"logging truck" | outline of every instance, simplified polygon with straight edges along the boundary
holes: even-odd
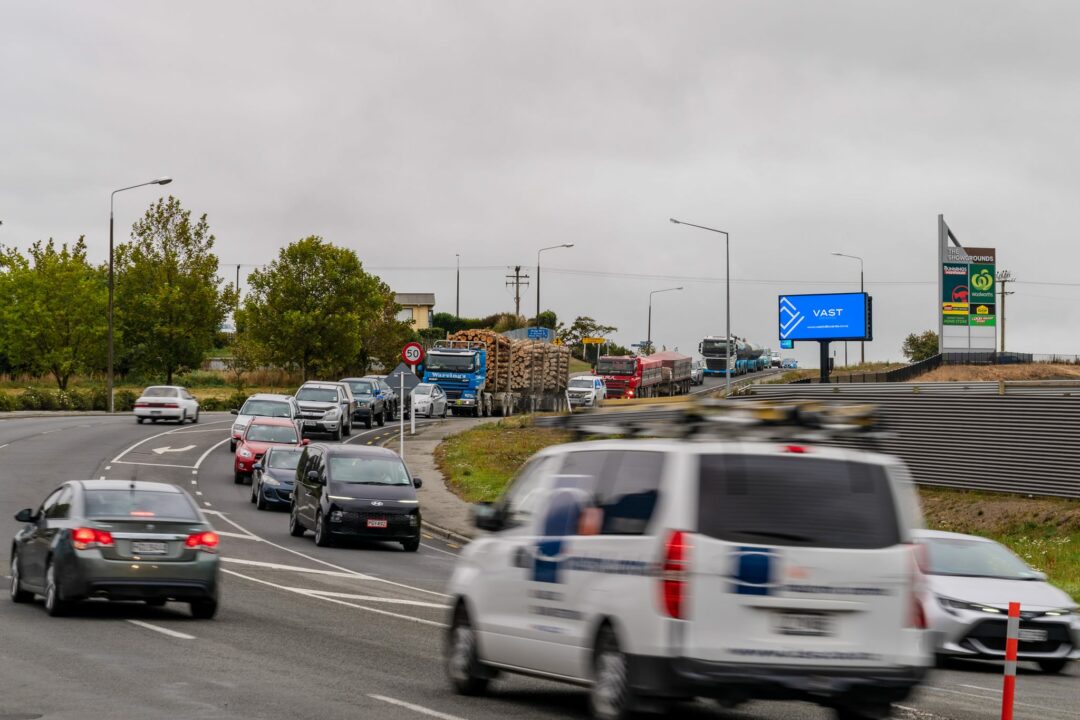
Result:
[[[566,348],[532,341],[513,341],[502,335],[489,331],[462,331],[434,344],[426,353],[423,381],[436,384],[446,393],[450,412],[456,415],[467,415],[475,417],[508,416],[517,412],[556,411],[566,410],[568,406],[566,391],[569,375],[569,353]]]

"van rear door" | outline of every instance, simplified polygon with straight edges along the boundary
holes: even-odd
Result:
[[[913,640],[906,628],[912,616],[913,555],[902,524],[885,465],[856,461],[857,456],[836,450],[798,446],[745,448],[735,453],[702,452],[699,456],[699,500],[697,526],[689,551],[689,566],[687,655],[701,660],[815,666],[881,666],[894,664]]]

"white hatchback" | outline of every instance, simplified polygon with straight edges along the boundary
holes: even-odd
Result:
[[[199,416],[199,402],[185,388],[178,386],[152,386],[145,389],[140,397],[134,402],[133,410],[137,423],[141,424],[148,419],[154,422],[167,419],[182,423],[188,420],[197,424]]]
[[[501,671],[516,672],[590,687],[590,705],[595,717],[614,719],[640,709],[697,697],[711,697],[730,705],[753,699],[803,699],[834,708],[840,718],[882,718],[922,680],[932,662],[933,641],[926,630],[912,530],[922,522],[917,500],[903,464],[887,456],[825,447],[759,442],[691,442],[679,440],[627,440],[578,443],[546,449],[529,461],[497,503],[475,507],[475,520],[486,532],[463,549],[449,586],[452,609],[445,654],[448,676],[458,693],[480,693]]]

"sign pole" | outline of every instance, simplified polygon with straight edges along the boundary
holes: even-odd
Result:
[[[410,411],[410,435],[415,435],[415,419],[416,415],[415,412]],[[415,375],[415,366],[409,366]],[[401,380],[404,380],[403,376]],[[411,401],[410,403],[410,409],[411,407]],[[404,389],[402,392],[404,393]]]
[[[399,424],[400,428],[399,437],[399,447],[400,449],[399,454],[404,461],[404,414],[399,412]],[[404,390],[405,386],[404,379],[404,373],[402,373],[400,377],[400,397],[404,400]],[[410,411],[410,415],[414,415],[414,413]]]
[[[829,383],[829,362],[830,358],[829,353],[829,349],[830,341],[826,340],[819,340],[820,350],[820,383]]]

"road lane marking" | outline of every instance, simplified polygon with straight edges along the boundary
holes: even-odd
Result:
[[[305,589],[294,588],[248,576],[228,569],[222,569],[223,573],[296,594],[366,611],[372,613],[392,617],[426,625],[442,628],[449,627],[444,623],[433,621],[380,609],[360,605],[336,598],[314,593]]]
[[[267,545],[304,558],[311,561],[357,577],[398,587],[443,597],[451,597],[444,593],[429,590],[365,574],[340,566],[268,540],[251,532],[228,517],[224,513],[212,511],[223,519],[241,531],[246,532]],[[228,557],[222,560],[230,560]]]
[[[143,466],[158,467],[165,467],[186,469],[190,469],[194,466],[186,465],[181,465],[161,463],[153,463],[129,461],[117,460],[112,460],[113,464],[119,464]]]
[[[140,627],[161,633],[162,634],[179,639],[192,640],[196,639],[194,636],[179,632],[163,627],[151,624],[140,620],[128,619],[127,622]]]
[[[216,534],[222,537],[227,537],[240,539],[251,540],[258,542],[261,540],[254,536],[243,534],[217,530]],[[222,560],[229,560],[226,558],[222,558]]]
[[[993,696],[981,695],[928,685],[923,687],[924,690],[946,693],[966,697],[979,699],[985,701],[997,702],[999,699]],[[1023,702],[1017,700],[1014,704],[1018,707],[1022,706],[1025,707],[1055,713],[1063,712],[1061,708],[1056,708],[1044,706]],[[1070,714],[1069,717],[1075,717]]]
[[[221,432],[224,430],[220,428],[208,428],[204,429],[199,429],[195,430],[191,429],[187,429],[182,431],[174,431],[174,435],[182,435],[204,433],[217,432]]]
[[[212,446],[198,458],[194,466],[195,471],[197,472],[202,463],[213,450],[231,440],[231,434],[230,436],[217,443]]]
[[[136,448],[152,440],[169,434],[176,433],[178,429],[172,429],[148,437],[135,443],[119,453],[111,462],[116,463],[124,456]],[[207,425],[226,424],[233,422],[230,420],[214,422],[209,424]]]
[[[423,547],[431,550],[451,556],[456,558],[458,554],[444,550],[425,543],[421,543]]]
[[[370,698],[411,710],[417,713],[444,720],[464,720],[463,718],[404,701],[380,695],[368,694]]]
[[[159,456],[166,453],[182,453],[196,448],[197,445],[191,444],[180,448],[173,448],[169,446],[158,448],[153,448],[152,452]]]
[[[408,599],[366,595],[309,589],[297,588],[295,590],[301,590],[313,595],[330,598],[334,598],[412,606],[443,610],[449,609],[450,605]]]
[[[266,569],[314,574],[336,577],[366,580],[378,580],[373,576],[369,576],[350,571],[325,570],[314,568],[308,568],[263,561],[257,561],[231,557],[221,557],[222,562],[244,565]],[[259,539],[254,536],[249,536],[250,539]]]
[[[9,446],[8,445],[11,443],[4,443],[6,444],[0,445],[0,449],[2,449]]]

